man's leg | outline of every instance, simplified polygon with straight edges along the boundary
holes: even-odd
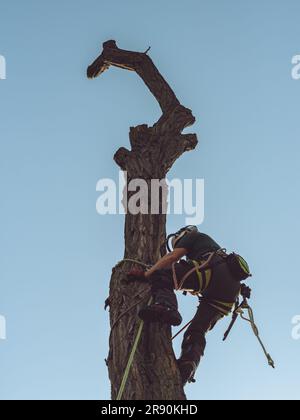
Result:
[[[191,324],[185,333],[182,345],[182,352],[178,362],[179,369],[182,377],[183,384],[193,381],[194,374],[199,364],[201,357],[203,356],[206,345],[206,333],[223,317],[219,312],[204,301],[202,301],[199,306],[196,314]]]
[[[171,270],[159,270],[152,275],[150,279],[152,288],[153,301],[151,305],[144,308],[139,312],[140,318],[148,322],[163,322],[175,326],[181,325],[182,319],[178,311],[178,307],[177,298],[174,291],[173,279]]]

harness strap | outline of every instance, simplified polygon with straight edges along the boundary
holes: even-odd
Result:
[[[205,301],[211,306],[218,310],[222,315],[227,316],[230,314],[235,303],[236,302],[226,302],[215,300],[209,300],[204,298]]]
[[[199,265],[197,261],[193,261],[195,268],[199,283],[199,294],[203,289],[203,279],[204,281],[203,276],[201,271],[200,273],[199,266]]]
[[[196,294],[197,295],[203,293],[208,287],[210,283],[212,276],[212,269],[201,270],[200,272],[198,261],[193,261],[194,265],[195,263],[197,278],[198,276],[199,286],[199,291],[195,292],[192,292],[192,294]]]
[[[193,260],[194,267],[185,274],[181,280],[178,284],[178,279],[176,273],[175,263],[172,264],[172,271],[173,275],[174,287],[176,291],[185,289],[183,287],[186,280],[189,276],[195,272],[196,272],[199,279],[199,283],[201,284],[200,277],[201,272],[208,266],[212,259],[218,252],[219,251],[215,251],[208,254],[209,256],[205,261],[204,260],[200,266],[198,262]],[[207,288],[208,284],[206,287]]]

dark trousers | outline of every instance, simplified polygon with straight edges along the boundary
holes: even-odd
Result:
[[[224,315],[217,309],[212,306],[207,302],[212,299],[220,301],[231,302],[235,302],[240,290],[240,283],[235,280],[229,271],[226,263],[222,263],[220,256],[215,256],[212,264],[217,263],[215,267],[212,271],[212,277],[209,286],[203,293],[203,298],[191,323],[184,335],[182,346],[181,360],[192,360],[197,366],[204,353],[206,345],[206,335]],[[160,270],[156,272],[151,276],[152,288],[152,293],[154,298],[154,302],[169,306],[173,309],[178,310],[178,305],[176,296],[174,292],[174,283],[172,270]],[[193,290],[195,292],[199,292],[199,280],[197,275],[194,271],[186,280],[183,286],[183,289]],[[176,273],[179,283],[183,276],[194,266],[182,259],[179,263],[175,264]]]

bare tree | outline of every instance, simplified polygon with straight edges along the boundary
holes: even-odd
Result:
[[[97,77],[112,65],[124,69],[134,71],[139,75],[157,100],[162,110],[162,115],[152,127],[145,125],[131,127],[129,135],[131,150],[122,147],[116,152],[114,159],[121,169],[128,173],[127,184],[133,179],[140,178],[147,182],[150,191],[152,179],[164,180],[173,163],[186,151],[193,150],[197,144],[196,134],[182,134],[183,129],[193,124],[195,119],[190,110],[181,105],[171,88],[161,75],[147,53],[133,52],[119,49],[113,40],[103,43],[103,53],[89,66],[87,74],[89,78]],[[171,327],[153,322],[152,324],[145,324],[141,338],[122,397],[123,400],[186,400],[171,342]],[[126,274],[135,264],[123,261],[113,268],[110,284],[110,293],[109,298],[111,331],[107,363],[110,377],[112,399],[116,399],[128,359],[141,321],[137,315],[140,308],[147,303],[150,295],[150,288],[148,284],[126,283]],[[162,210],[166,204],[166,192],[160,194],[160,209],[159,214],[125,214],[125,249],[124,258],[137,260],[151,265],[156,262],[166,250],[161,248],[166,236],[166,216]],[[122,202],[126,205],[133,194],[127,191]],[[152,201],[149,197],[149,208]]]

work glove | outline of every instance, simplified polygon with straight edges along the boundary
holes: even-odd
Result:
[[[137,269],[131,269],[127,274],[127,280],[130,281],[144,281],[146,280],[145,273],[143,270]]]

